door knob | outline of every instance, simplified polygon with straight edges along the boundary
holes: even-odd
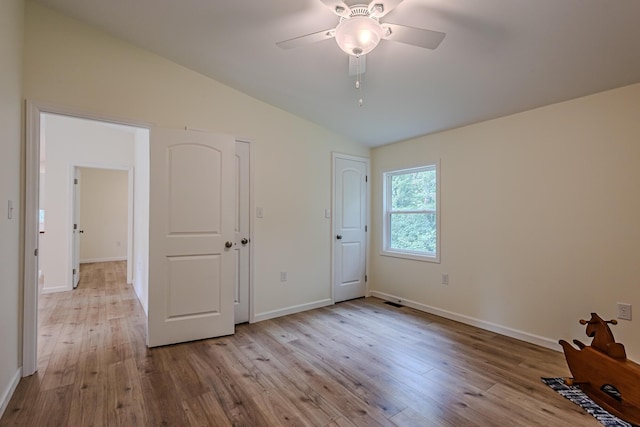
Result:
[[[241,242],[243,246],[244,245],[245,245],[250,241],[246,238],[242,238]]]
[[[232,247],[233,245],[233,243],[229,241],[228,240],[225,244],[225,247],[228,249]]]
[[[342,235],[338,234],[336,237],[336,239],[341,240],[342,239]]]

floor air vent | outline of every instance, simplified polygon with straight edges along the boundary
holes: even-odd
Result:
[[[389,301],[385,301],[384,304],[390,305],[394,307],[403,307],[403,305],[401,304]]]

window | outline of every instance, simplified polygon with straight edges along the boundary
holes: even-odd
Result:
[[[439,262],[439,220],[438,209],[439,191],[438,168],[436,163],[422,167],[388,172],[383,174],[384,186],[384,215],[383,248],[381,254],[425,261]]]

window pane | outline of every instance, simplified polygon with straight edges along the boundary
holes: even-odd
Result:
[[[390,249],[435,253],[436,251],[436,216],[434,213],[406,214],[392,214],[390,220]]]
[[[391,210],[435,210],[436,206],[436,170],[427,170],[418,172],[398,174],[390,176],[391,182]]]

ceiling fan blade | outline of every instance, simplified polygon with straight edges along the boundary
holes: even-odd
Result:
[[[319,42],[328,39],[333,38],[335,34],[334,29],[330,29],[306,35],[301,36],[283,41],[277,42],[276,45],[283,49],[291,49]]]
[[[369,5],[368,8],[371,15],[376,18],[380,18],[384,16],[392,10],[399,4],[404,0],[372,0]]]
[[[319,0],[328,7],[337,15],[343,17],[347,17],[351,14],[351,10],[349,6],[341,0]]]
[[[388,40],[409,44],[428,49],[435,49],[440,45],[446,34],[441,32],[418,28],[395,24],[385,23],[381,26],[389,33],[384,38]]]

